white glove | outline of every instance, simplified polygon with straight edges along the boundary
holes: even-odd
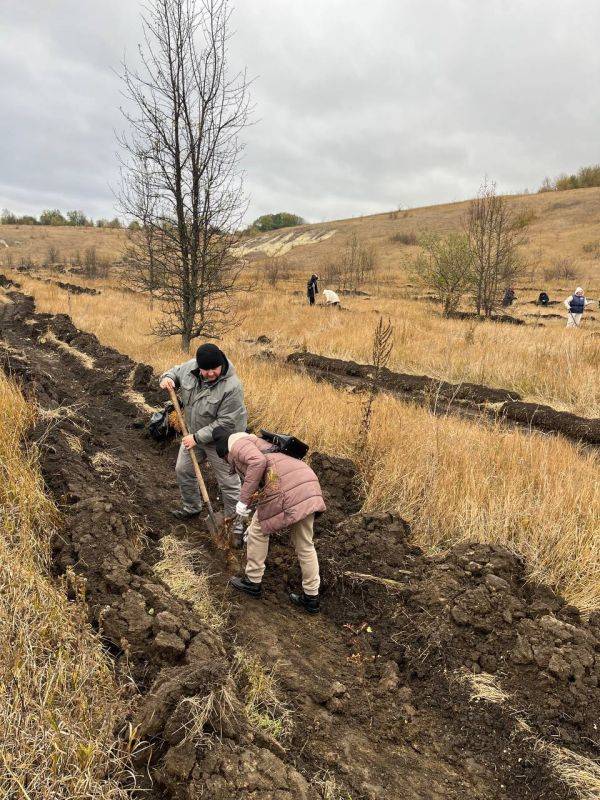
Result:
[[[245,517],[249,516],[250,510],[247,505],[238,500],[236,506],[235,511],[238,516]]]

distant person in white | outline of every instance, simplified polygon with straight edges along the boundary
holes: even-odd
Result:
[[[323,292],[324,302],[325,300],[325,305],[332,306],[334,305],[339,306],[340,304],[339,295],[338,297],[337,293],[329,289],[325,289]]]
[[[582,287],[577,287],[574,294],[568,297],[564,302],[564,304],[568,311],[567,323],[566,327],[571,328],[580,326],[581,320],[586,306],[595,301],[593,301],[586,298]]]

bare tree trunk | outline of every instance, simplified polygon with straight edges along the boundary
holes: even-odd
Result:
[[[500,303],[504,284],[510,285],[523,268],[517,251],[523,240],[519,228],[503,197],[496,194],[495,184],[484,183],[481,188],[478,197],[471,202],[465,221],[465,228],[473,258],[472,275],[473,298],[477,314],[490,317],[494,312]]]
[[[245,74],[229,75],[227,59],[228,30],[230,19],[229,0],[151,0],[143,19],[144,42],[140,48],[142,67],[138,72],[124,65],[123,82],[131,105],[123,112],[131,128],[121,139],[124,153],[120,198],[122,211],[139,222],[141,229],[129,260],[132,282],[155,293],[163,313],[154,331],[161,336],[179,335],[185,352],[196,336],[216,338],[236,323],[232,300],[241,268],[234,253],[245,207],[239,163],[242,147],[238,137],[247,123],[249,111],[248,86]]]

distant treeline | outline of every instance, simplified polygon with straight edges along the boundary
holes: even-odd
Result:
[[[581,167],[576,174],[569,175],[564,173],[553,179],[546,177],[538,192],[562,191],[565,190],[585,188],[600,187],[600,163],[592,166]]]
[[[111,220],[103,219],[94,220],[85,216],[83,212],[78,210],[68,211],[64,214],[59,209],[49,209],[42,211],[38,218],[31,215],[17,215],[5,208],[0,215],[0,225],[28,225],[93,227],[102,228],[114,228],[119,229],[124,227],[122,222],[116,217]],[[140,227],[134,222],[129,225],[130,228]]]

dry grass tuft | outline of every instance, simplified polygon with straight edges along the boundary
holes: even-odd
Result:
[[[547,756],[549,764],[561,780],[575,792],[579,800],[597,800],[600,796],[600,764],[570,750],[545,742],[542,747]]]
[[[71,800],[76,797],[98,800],[124,800],[129,795],[118,785],[127,768],[113,734],[124,713],[124,705],[110,663],[88,624],[84,606],[68,600],[49,578],[51,536],[61,522],[56,508],[44,493],[44,486],[34,452],[24,451],[21,440],[33,422],[35,412],[12,383],[0,373],[0,772],[0,796],[30,800]]]
[[[83,445],[81,440],[77,435],[73,434],[63,431],[63,435],[65,438],[69,447],[72,451],[80,454],[83,453]]]
[[[163,555],[162,559],[153,567],[154,571],[165,583],[176,597],[190,604],[193,609],[208,626],[214,630],[222,629],[226,620],[226,608],[216,606],[209,582],[209,575],[204,572],[202,567],[206,562],[200,550],[171,536],[164,536],[160,543]]]
[[[474,702],[482,700],[490,703],[501,704],[508,700],[509,695],[501,689],[495,676],[488,673],[483,672],[478,674],[466,673],[459,674],[459,681],[463,683],[469,687],[470,695],[470,700]]]
[[[235,692],[235,686],[231,674],[227,673],[224,682],[203,696],[198,695],[184,698],[178,703],[178,709],[185,709],[185,716],[188,722],[185,728],[184,740],[190,740],[196,744],[210,745],[216,738],[222,738],[223,725],[226,721],[230,727],[235,721],[239,710]],[[208,725],[210,729],[210,734],[205,730]]]
[[[157,409],[148,404],[142,394],[133,388],[133,378],[135,371],[135,366],[129,374],[126,387],[124,388],[123,397],[134,405],[141,411],[146,414],[153,414]]]
[[[82,365],[88,369],[94,369],[95,365],[95,360],[90,356],[56,337],[53,332],[47,331],[45,335],[39,339],[41,343],[50,342],[65,352],[78,360]]]
[[[243,648],[238,648],[235,652],[233,669],[236,676],[236,681],[240,686],[244,699],[246,716],[252,726],[268,734],[278,741],[285,740],[290,736],[293,728],[293,721],[291,709],[279,698],[279,691],[276,678],[277,665],[267,670],[256,657]]]
[[[310,785],[318,794],[321,800],[352,800],[352,796],[340,787],[335,777],[329,771],[324,770],[312,778]]]

